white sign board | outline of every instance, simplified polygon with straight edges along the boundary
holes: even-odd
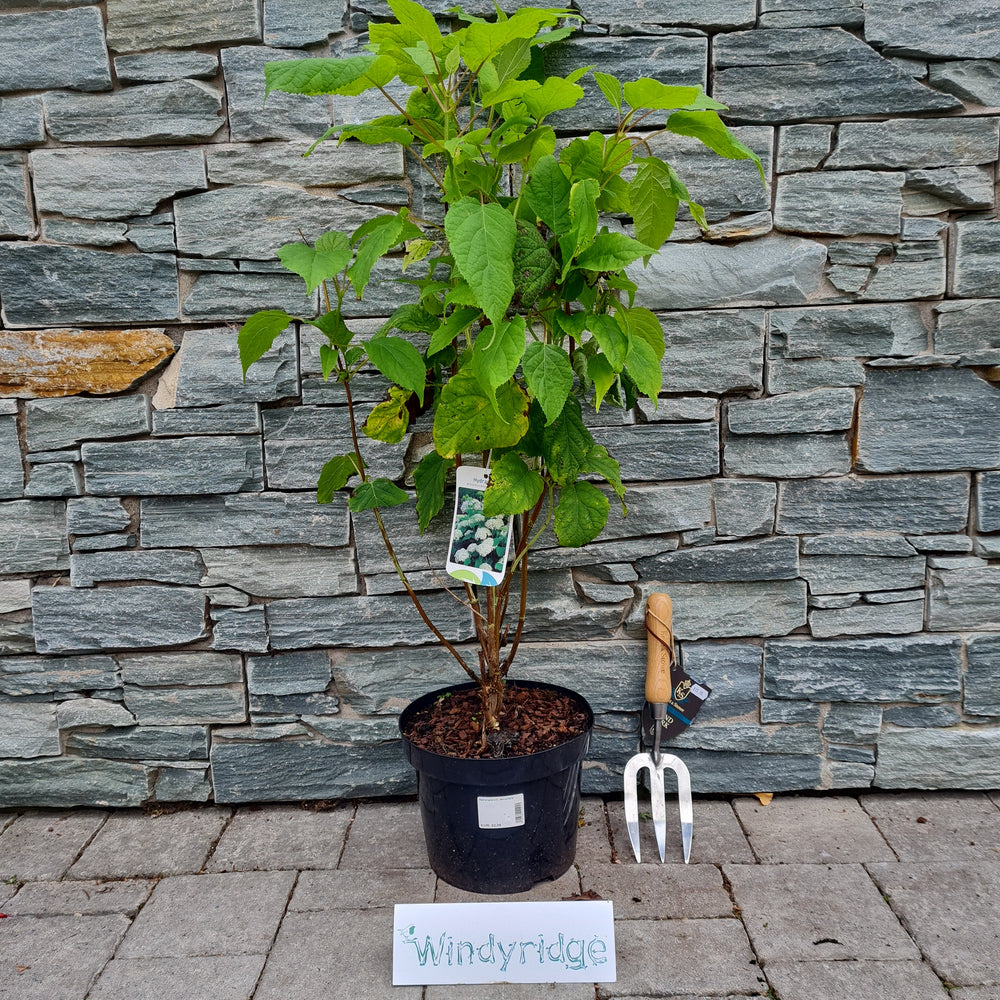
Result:
[[[393,950],[393,985],[572,982],[609,983],[617,981],[612,903],[608,901],[396,904],[394,911]]]

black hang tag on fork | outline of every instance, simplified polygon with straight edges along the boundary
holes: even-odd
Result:
[[[711,693],[711,688],[705,683],[695,680],[679,667],[673,666],[671,670],[672,692],[661,727],[661,743],[676,737],[690,725]],[[642,716],[642,735],[644,748],[651,749],[654,744],[655,721],[649,703],[645,702],[643,707]]]

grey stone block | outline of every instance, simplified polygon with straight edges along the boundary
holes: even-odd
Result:
[[[35,235],[36,228],[28,197],[25,169],[26,164],[21,154],[11,153],[0,153],[0,238],[21,237],[29,237]]]
[[[10,612],[30,609],[31,603],[30,595],[31,581],[23,578],[23,580],[12,580],[0,581],[0,614],[6,614]]]
[[[912,475],[893,478],[846,478],[782,483],[779,488],[778,531],[788,534],[860,530],[869,530],[874,523],[883,531],[898,531],[917,534],[960,531],[965,529],[969,507],[969,481],[964,475]]]
[[[5,19],[3,37],[0,42],[0,91],[14,91],[64,88],[87,91],[111,90],[110,68],[100,11],[92,7],[78,7],[70,10],[33,12],[13,15]]]
[[[848,388],[828,388],[799,393],[789,393],[757,400],[729,402],[727,409],[729,434],[750,435],[800,434],[827,431],[845,430],[851,427],[855,402],[855,392]]]
[[[148,687],[179,687],[213,685],[227,685],[242,682],[242,664],[239,656],[200,650],[181,653],[158,653],[121,656],[119,662],[123,681],[127,684]]]
[[[700,724],[696,727],[689,727],[672,740],[671,745],[683,750],[694,749],[717,752],[769,754],[820,754],[824,745],[815,726],[809,724],[797,725],[786,725],[777,730],[768,731],[755,722],[751,723],[728,723],[713,725]]]
[[[228,403],[215,406],[154,410],[152,414],[152,434],[161,436],[208,434],[258,434],[262,428],[258,403]]]
[[[717,423],[651,424],[617,428],[593,428],[594,439],[605,447],[620,462],[622,480],[636,482],[671,479],[699,479],[716,475],[719,470],[719,429]]]
[[[115,438],[149,433],[150,423],[148,398],[142,395],[128,395],[119,397],[96,398],[71,397],[31,400],[26,405],[26,433],[28,446],[31,451],[65,448],[85,440]],[[86,510],[87,500],[72,501],[69,511]],[[102,516],[98,521],[102,526],[96,530],[107,531],[112,519],[105,520]],[[128,522],[121,523],[116,517],[116,527],[125,527]],[[88,530],[74,533],[93,533]]]
[[[75,465],[64,463],[48,463],[30,467],[29,479],[24,491],[26,497],[71,497],[84,493],[83,484],[79,471]]]
[[[853,744],[874,744],[880,734],[882,718],[882,707],[875,705],[867,705],[834,703],[829,708],[823,723],[823,736],[828,740]]]
[[[258,436],[241,435],[160,439],[132,442],[87,443],[81,448],[87,491],[94,495],[163,495],[224,494],[261,491],[264,487],[262,442]]]
[[[293,315],[313,316],[318,312],[317,295],[307,296],[301,280],[296,275],[240,272],[241,273],[203,273],[198,275],[191,286],[185,291],[182,302],[182,312],[185,319],[195,322],[214,321],[242,321],[255,311],[266,309],[281,309]],[[192,259],[185,259],[180,262],[182,269],[191,270]]]
[[[121,533],[119,534],[102,534],[77,537],[73,543],[74,552],[79,553],[135,548],[137,543],[136,535]]]
[[[160,762],[153,792],[153,799],[158,802],[206,802],[211,799],[212,791],[209,765],[200,762],[190,763],[186,762],[168,763]]]
[[[15,622],[0,621],[0,656],[10,656],[35,652],[34,634],[31,620]]]
[[[829,269],[828,276],[833,284],[845,291],[857,292],[859,299],[870,301],[896,301],[944,295],[946,283],[946,262],[943,243],[940,239],[935,241],[908,242],[884,245],[880,253],[886,256],[885,262],[877,261],[860,287],[851,289],[838,283],[834,266]]]
[[[358,592],[358,576],[354,553],[351,549],[331,550],[302,546],[266,546],[226,549],[207,549],[202,552],[206,572],[200,582],[204,586],[229,585],[256,596],[287,598],[352,594]]]
[[[864,21],[864,8],[861,0],[837,0],[829,5],[819,9],[801,4],[800,0],[762,0],[760,17],[758,23],[761,28],[820,27],[827,26],[860,27]]]
[[[42,237],[47,242],[99,248],[122,247],[128,243],[126,236],[127,228],[126,223],[85,223],[69,222],[59,219],[42,219]]]
[[[727,439],[724,450],[723,467],[726,474],[733,476],[757,476],[784,479],[797,479],[846,474],[851,468],[850,444],[844,434],[780,434],[776,435],[735,435]]]
[[[996,118],[899,119],[881,122],[846,122],[839,125],[837,146],[825,165],[832,168],[914,169],[963,166],[991,163],[996,157],[999,125]]]
[[[776,235],[739,243],[731,247],[699,243],[671,243],[654,255],[647,266],[632,265],[627,273],[639,286],[635,303],[654,310],[711,308],[736,305],[800,305],[819,290],[827,250],[821,244],[797,237]]]
[[[13,328],[23,328],[80,324],[141,323],[177,319],[178,313],[176,261],[170,256],[153,254],[120,254],[97,250],[28,243],[0,243],[0,293],[4,299],[3,314],[7,325]]]
[[[0,145],[6,148],[37,145],[43,144],[45,138],[42,105],[42,96],[39,94],[15,97],[0,97]]]
[[[269,641],[264,605],[252,605],[244,607],[212,609],[213,631],[212,649],[221,650],[235,650],[245,652],[267,652]]]
[[[833,130],[833,125],[807,124],[783,126],[778,132],[777,149],[777,171],[783,173],[816,168],[826,159],[830,152]]]
[[[946,61],[929,65],[928,82],[936,89],[954,94],[965,101],[990,107],[1000,107],[1000,72],[994,60],[993,59]]]
[[[36,573],[69,568],[69,545],[66,533],[65,502],[56,500],[14,500],[0,503],[0,519],[7,529],[0,534],[0,574]]]
[[[349,417],[345,407],[300,407],[268,410],[263,413],[265,462],[268,484],[275,489],[315,489],[323,465],[333,456],[353,452],[353,444]],[[360,444],[368,466],[368,475],[398,480],[403,476],[403,446],[390,445],[364,438]]]
[[[844,386],[860,386],[864,384],[865,370],[860,363],[850,359],[832,360],[813,359],[793,360],[774,359],[767,362],[767,383],[770,392],[777,394],[789,392],[800,392],[829,387]]]
[[[988,789],[996,787],[998,776],[995,750],[996,728],[968,728],[960,726],[946,729],[905,729],[884,731],[879,740],[875,784],[879,788],[945,788]]]
[[[976,519],[979,530],[988,532],[1000,531],[1000,473],[990,472],[980,473],[977,479],[976,502]]]
[[[345,720],[337,720],[324,741],[281,740],[265,742],[213,743],[211,759],[216,801],[223,803],[342,798],[346,796],[408,794],[415,789],[415,778],[399,749],[397,728],[394,721]]]
[[[931,727],[948,727],[957,725],[961,720],[961,714],[954,706],[940,705],[938,706],[909,706],[889,707],[883,708],[883,721],[894,726],[922,728]]]
[[[219,685],[184,688],[144,688],[125,684],[125,705],[136,717],[140,726],[182,726],[238,723],[247,721],[242,684]]]
[[[306,139],[312,141],[322,135],[332,122],[332,111],[328,96],[308,97],[277,92],[269,96],[265,107],[264,98],[265,81],[263,69],[265,62],[308,57],[308,52],[301,50],[273,49],[260,46],[243,46],[222,49],[221,58],[225,79],[231,140],[241,142],[249,142],[267,139]]]
[[[904,69],[879,55],[861,40],[840,27],[765,29],[722,34],[713,48],[715,74],[714,97],[737,111],[737,121],[789,122],[861,115],[896,115],[909,112],[949,111],[961,106],[952,96],[936,93],[916,82]],[[810,64],[810,72],[803,77],[802,64]]]
[[[208,726],[156,726],[134,725],[127,728],[114,728],[103,732],[73,731],[65,736],[65,749],[68,754],[104,759],[141,760],[155,761],[208,760]],[[94,871],[93,875],[105,875],[109,873]],[[130,874],[145,874],[138,871]]]
[[[349,521],[346,498],[336,497],[329,505],[318,505],[313,496],[267,492],[261,494],[179,499],[157,497],[143,500],[141,504],[142,542],[145,547],[222,547],[252,545],[308,544],[322,548],[346,546],[349,541]]]
[[[58,756],[61,751],[59,735],[54,705],[42,703],[22,702],[9,703],[0,701],[0,758],[32,758],[50,756]]]
[[[939,11],[929,18],[913,18],[911,9],[899,0],[880,0],[867,11],[865,33],[868,41],[894,54],[922,58],[995,58],[1000,41],[1000,29],[996,24],[991,6],[981,0],[968,0],[955,7]]]
[[[114,689],[118,684],[115,662],[110,656],[85,656],[81,657],[10,657],[0,660],[0,693],[15,697],[41,694],[64,693]]]
[[[247,680],[248,690],[251,694],[274,695],[309,694],[326,691],[332,676],[332,670],[329,656],[321,650],[264,657],[247,657]]]
[[[746,0],[714,0],[710,3],[694,2],[669,3],[658,0],[651,2],[632,0],[620,5],[603,0],[581,0],[579,10],[588,22],[613,25],[624,24],[636,26],[650,24],[677,26],[728,28],[744,27],[753,23],[755,11]]]
[[[667,591],[673,600],[675,635],[678,639],[718,638],[783,635],[806,623],[806,594],[804,581],[790,580],[786,581],[704,583],[674,583],[667,586],[658,581],[647,581],[641,584],[640,600],[626,622],[630,633],[639,636],[642,632],[641,609],[650,593]]]
[[[1000,296],[1000,284],[994,262],[1000,247],[1000,225],[996,220],[987,218],[971,218],[958,221],[955,225],[955,276],[953,293],[957,296]]]
[[[775,353],[785,358],[833,358],[911,356],[924,352],[928,346],[928,333],[918,307],[914,303],[890,306],[864,305],[774,310],[770,315],[770,346]]]
[[[764,697],[815,701],[868,702],[881,704],[902,701],[921,703],[956,700],[960,695],[961,643],[956,636],[921,636],[844,639],[819,642],[800,639],[772,640],[765,643],[763,687]]]
[[[911,170],[907,170],[904,197],[908,211],[915,212],[916,205],[925,204],[930,211],[944,204],[950,208],[979,209],[991,209],[993,201],[992,169],[981,166]]]
[[[152,213],[159,203],[181,192],[204,189],[207,185],[204,158],[200,150],[96,150],[62,149],[58,150],[37,150],[31,154],[36,204],[39,210],[82,219],[115,219]]]
[[[935,307],[936,321],[934,331],[934,344],[936,352],[943,355],[959,355],[974,358],[978,355],[989,358],[989,352],[1000,349],[1000,333],[997,328],[1000,323],[1000,304],[995,300],[958,300],[938,303]]]
[[[0,417],[0,499],[14,499],[22,496],[24,491],[24,472],[15,416]]]
[[[925,369],[908,371],[874,370],[869,373],[859,409],[858,461],[861,468],[875,472],[932,471],[959,468],[992,468],[1000,463],[1000,399],[987,383],[966,369]]]
[[[666,583],[765,580],[793,580],[799,575],[798,541],[792,538],[772,538],[760,541],[714,545],[681,550],[639,560],[635,565],[641,577],[657,579]]]
[[[802,539],[801,545],[803,556],[849,556],[905,558],[916,554],[917,550],[904,536],[893,534],[881,534],[873,532],[859,533],[838,532],[834,534],[813,536]]]
[[[825,234],[847,236],[865,233],[897,234],[900,230],[900,216],[903,205],[901,191],[904,179],[903,174],[860,170],[840,171],[827,170],[791,174],[778,178],[774,220],[776,228],[789,232]]]
[[[1000,630],[1000,567],[989,566],[982,568],[931,571],[928,622],[928,628],[933,631],[946,631],[962,629],[975,630]]]
[[[180,48],[219,42],[223,43],[260,40],[261,32],[259,11],[253,0],[236,0],[219,11],[192,1],[150,3],[142,0],[109,0],[107,28],[108,44],[114,51],[129,51],[144,50],[162,46]]]
[[[198,589],[149,585],[139,585],[131,587],[87,590],[77,590],[66,587],[40,587],[33,591],[33,616],[37,650],[42,653],[82,652],[131,647],[141,648],[182,645],[206,636],[204,612],[207,599]]]
[[[125,83],[158,83],[188,78],[199,79],[213,79],[219,71],[219,59],[213,54],[194,51],[158,51],[115,56],[114,60],[115,72],[119,81]]]
[[[97,698],[84,697],[58,703],[56,707],[57,722],[61,730],[80,728],[103,727],[130,727],[135,725],[135,718],[120,703]]]
[[[313,725],[327,717],[339,715],[340,711],[339,697],[318,693],[311,694],[259,695],[250,694],[248,701],[251,721],[259,723],[281,721],[292,723],[296,720],[300,719]]]
[[[273,0],[264,7],[263,38],[264,44],[282,47],[292,47],[316,44],[327,41],[330,35],[342,32],[346,10],[346,0],[342,0],[330,5],[316,3],[311,0]]]
[[[925,560],[923,556],[903,558],[885,556],[856,554],[816,555],[804,556],[801,562],[801,576],[808,581],[811,594],[844,594],[856,592],[914,588],[921,588],[924,582]]]
[[[773,529],[777,495],[777,484],[747,480],[735,480],[719,479],[713,485],[716,525],[718,533],[723,536],[742,537],[769,534]]]
[[[148,799],[151,787],[150,771],[143,765],[127,762],[63,757],[28,761],[0,762],[0,807],[37,807],[70,808],[76,806],[103,806],[116,807],[139,806]]]
[[[261,185],[235,185],[177,199],[174,203],[177,231],[177,244],[179,253],[199,257],[246,258],[265,260],[276,259],[277,251],[283,244],[314,240],[324,232],[334,229],[352,231],[363,223],[386,212],[376,207],[359,205],[344,199],[312,194],[303,189],[291,193],[286,186]],[[289,198],[294,198],[295,206],[294,216],[288,212]]]
[[[65,143],[88,142],[123,143],[146,142],[176,143],[210,139],[223,126],[221,93],[211,85],[196,80],[181,80],[163,83],[136,85],[105,95],[77,95],[59,91],[45,93],[43,100],[48,131],[54,137]]]

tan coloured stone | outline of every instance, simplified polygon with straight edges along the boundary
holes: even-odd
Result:
[[[113,393],[127,390],[168,360],[174,354],[175,346],[162,330],[154,329],[121,330],[50,329],[46,330],[0,330],[0,397],[38,398],[75,395],[82,393]]]

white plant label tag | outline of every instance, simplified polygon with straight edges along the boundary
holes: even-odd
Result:
[[[584,982],[589,983],[612,983],[617,981],[613,909],[611,901],[567,901],[559,902],[460,903],[452,904],[395,904],[393,938],[393,985]]]
[[[517,794],[499,797],[477,797],[478,817],[478,824],[480,829],[502,829],[523,826],[525,822],[524,799],[523,792]]]
[[[483,501],[490,474],[490,469],[463,465],[456,468],[456,497],[446,567],[449,575],[464,582],[484,586],[496,586],[501,583],[506,572],[514,518],[500,516],[486,517],[483,511]]]

